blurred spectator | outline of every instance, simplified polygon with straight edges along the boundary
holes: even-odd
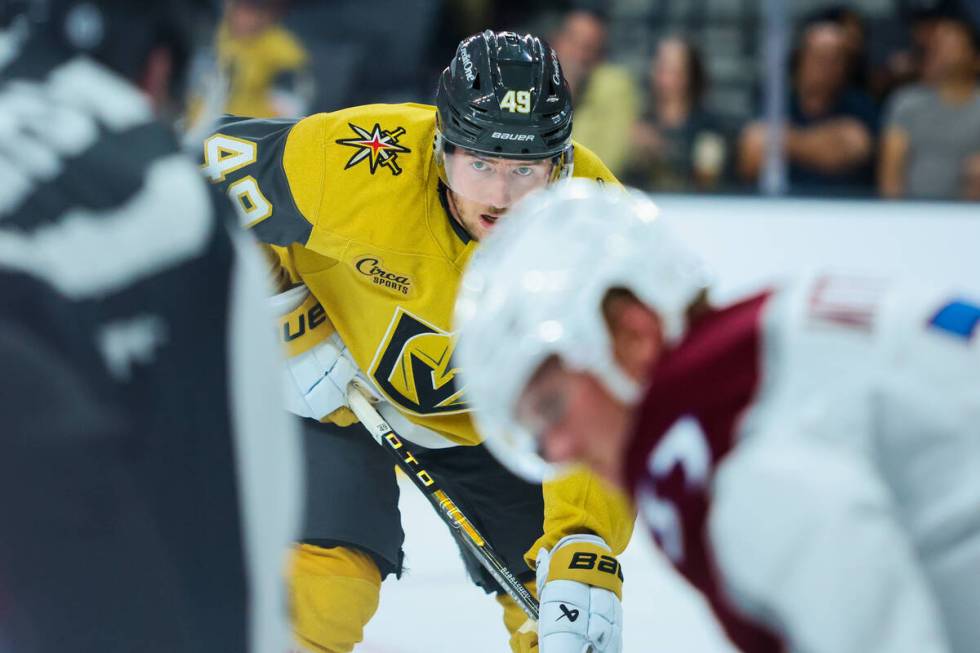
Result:
[[[704,109],[702,103],[706,82],[704,67],[699,53],[693,45],[680,37],[669,37],[660,43],[650,66],[648,106],[643,116],[633,125],[631,161],[626,177],[631,184],[647,189],[676,191],[714,188],[720,184],[725,167],[728,147],[718,120]]]
[[[294,117],[303,115],[308,111],[313,89],[307,69],[308,55],[298,40],[279,23],[284,3],[280,0],[226,0],[225,18],[218,31],[217,50],[219,64],[230,77],[230,89],[227,108],[228,113],[258,117]]]
[[[868,50],[868,32],[864,16],[856,8],[841,4],[822,9],[807,21],[807,25],[828,22],[834,23],[842,27],[847,56],[847,75],[848,83],[851,87],[865,91],[869,91]]]
[[[309,58],[306,50],[296,37],[279,23],[286,4],[285,0],[225,0],[224,16],[218,28],[215,47],[216,67],[220,70],[227,85],[224,112],[238,115],[267,118],[282,117],[299,117],[309,112],[314,92],[313,78],[308,68]],[[207,87],[213,80],[199,79],[196,87],[200,92],[193,100],[189,113],[192,122],[211,89]]]
[[[551,41],[557,53],[572,93],[574,105],[574,120],[573,137],[598,155],[615,175],[621,175],[628,158],[630,146],[630,129],[638,114],[638,93],[631,77],[625,69],[605,62],[607,29],[605,16],[595,11],[579,9],[568,13]]]
[[[933,31],[946,9],[947,2],[941,0],[939,3],[915,2],[903,9],[902,15],[908,26],[908,35],[909,39],[907,44],[888,53],[882,62],[872,71],[871,88],[875,96],[880,99],[886,97],[897,88],[916,81],[925,81],[923,75],[923,59]]]
[[[440,10],[445,0],[290,0],[281,24],[291,31],[307,50],[311,63],[310,70],[316,85],[310,108],[301,114],[334,110],[360,104],[430,101],[436,87],[436,79],[459,42],[455,39],[440,51],[443,60],[437,70],[428,69],[427,60],[436,34],[451,33],[454,28]]]
[[[879,191],[886,197],[934,198],[977,198],[980,182],[980,101],[975,68],[977,53],[976,35],[966,19],[950,16],[939,21],[932,31],[923,62],[923,83],[896,91],[888,107],[879,174]]]
[[[873,101],[860,91],[848,86],[848,53],[846,36],[843,27],[833,22],[818,22],[805,27],[795,59],[793,84],[790,95],[784,145],[788,161],[790,189],[794,192],[809,193],[863,193],[872,191],[874,142],[877,125],[877,114]],[[746,181],[755,181],[764,165],[769,134],[766,123],[753,122],[743,130],[739,146],[739,172]]]

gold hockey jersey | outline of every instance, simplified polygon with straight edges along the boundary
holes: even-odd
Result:
[[[365,106],[311,116],[299,121],[227,119],[205,145],[205,173],[224,188],[237,205],[243,221],[262,242],[289,248],[281,257],[293,273],[305,283],[322,306],[361,369],[387,399],[412,420],[459,444],[470,445],[480,442],[469,417],[465,391],[457,385],[450,323],[461,272],[476,245],[447,213],[433,157],[434,108],[419,104]],[[575,175],[616,181],[602,163],[584,147],[575,145]]]
[[[311,116],[298,121],[225,118],[214,135],[205,141],[203,171],[233,199],[242,223],[262,242],[274,246],[289,276],[306,284],[375,388],[412,421],[464,446],[481,442],[470,417],[465,389],[457,383],[451,318],[462,270],[477,245],[448,214],[433,154],[435,107],[417,104],[360,106]],[[546,486],[545,536],[537,545],[550,546],[566,533],[592,531],[604,537],[618,554],[625,546],[632,528],[632,517],[622,500],[599,490],[596,479],[584,478]],[[619,183],[593,152],[576,143],[574,153],[574,175]],[[285,338],[298,337],[310,326],[301,320]]]

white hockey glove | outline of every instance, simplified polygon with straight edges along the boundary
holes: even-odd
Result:
[[[578,534],[564,537],[549,551],[542,549],[538,552],[536,568],[537,584],[540,600],[540,612],[538,626],[539,653],[620,653],[622,646],[622,574],[620,565],[603,539],[595,535]]]
[[[321,421],[332,421],[344,427],[357,420],[347,406],[346,390],[351,381],[357,379],[363,388],[370,390],[371,386],[361,373],[345,345],[334,329],[321,305],[305,286],[298,286],[270,298],[270,303],[279,318],[279,336],[285,347],[287,356],[284,367],[283,386],[285,407],[292,413]]]

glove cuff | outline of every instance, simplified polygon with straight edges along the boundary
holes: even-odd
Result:
[[[286,350],[287,357],[295,357],[312,349],[329,338],[335,331],[319,301],[302,285],[270,298],[269,303],[278,316],[279,330],[279,338]]]
[[[620,563],[611,553],[611,549],[600,536],[583,534],[567,536],[558,542],[550,553],[547,574],[547,582],[559,580],[567,580],[605,589],[615,594],[622,601],[622,590],[623,576]]]

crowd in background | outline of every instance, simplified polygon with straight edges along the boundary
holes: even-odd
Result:
[[[558,53],[575,101],[574,138],[598,153],[617,176],[631,185],[658,192],[756,192],[775,131],[764,121],[763,3],[732,0],[698,3],[663,0],[525,0],[521,2],[478,0],[327,0],[225,0],[225,15],[216,45],[216,58],[231,74],[233,112],[287,116],[376,101],[431,101],[436,77],[460,38],[486,27],[543,33]],[[964,200],[980,200],[980,40],[980,3],[967,0],[857,0],[833,2],[792,2],[783,129],[780,134],[790,193],[807,195]],[[271,98],[257,97],[258,88],[270,88]],[[693,18],[687,6],[706,5]]]

